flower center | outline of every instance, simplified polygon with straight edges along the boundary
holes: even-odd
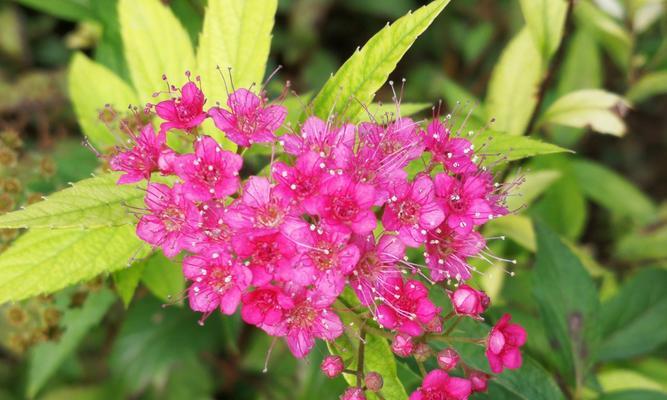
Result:
[[[182,210],[175,206],[170,206],[172,207],[167,208],[160,213],[160,218],[165,228],[169,232],[174,232],[180,230],[185,220],[185,216]]]

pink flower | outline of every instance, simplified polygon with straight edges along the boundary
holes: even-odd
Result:
[[[449,294],[450,299],[452,303],[455,312],[460,315],[465,315],[477,317],[486,310],[490,302],[489,298],[483,291],[479,291],[467,285],[463,284],[458,287],[455,291]]]
[[[364,391],[360,388],[354,387],[350,387],[340,396],[340,400],[366,400],[367,397],[365,396]]]
[[[414,392],[410,395],[409,400],[467,400],[471,393],[471,382],[465,379],[456,377],[450,377],[444,370],[433,370],[426,375],[421,386]]]
[[[426,263],[429,268],[432,279],[437,282],[449,279],[466,280],[471,277],[470,270],[473,268],[468,264],[467,259],[478,254],[485,246],[485,240],[479,233],[472,231],[466,234],[462,234],[457,231],[452,229],[445,223],[442,223],[436,230],[431,232],[425,247],[425,259]]]
[[[441,208],[435,200],[433,183],[429,176],[421,175],[411,184],[404,182],[395,186],[390,192],[391,196],[387,203],[382,218],[384,229],[398,231],[398,237],[406,246],[417,247],[426,241],[427,233],[443,222],[445,216]]]
[[[284,316],[280,329],[286,332],[287,345],[294,356],[301,359],[308,354],[314,345],[316,338],[327,340],[334,340],[343,333],[343,325],[341,320],[329,306],[335,298],[317,291],[301,289],[293,295],[294,307],[288,310]]]
[[[320,194],[313,200],[312,204],[304,204],[308,213],[320,216],[324,223],[343,232],[353,232],[357,234],[366,234],[372,232],[376,225],[377,221],[372,209],[375,198],[375,193],[372,186],[353,182],[345,175],[332,177],[324,181],[320,189]]]
[[[424,149],[424,145],[419,131],[419,127],[411,118],[401,118],[384,125],[369,123],[361,123],[359,126],[359,137],[364,146],[374,150],[375,154],[375,158],[395,158],[399,167],[406,166],[412,160],[421,156]]]
[[[344,368],[344,364],[343,360],[340,356],[334,355],[329,355],[324,358],[320,366],[320,370],[329,378],[333,378],[341,374]]]
[[[492,372],[497,374],[502,372],[504,368],[513,369],[519,368],[522,363],[522,357],[519,348],[525,344],[527,336],[524,328],[517,324],[510,323],[511,315],[505,314],[492,329],[487,339],[486,355],[490,365]]]
[[[304,222],[287,222],[282,231],[296,247],[300,254],[291,264],[287,265],[282,274],[282,279],[302,286],[315,284],[318,288],[323,281],[325,287],[333,290],[337,296],[344,288],[346,277],[353,270],[359,259],[359,249],[353,244],[349,244],[350,234],[330,229],[326,226],[309,225]]]
[[[232,242],[234,249],[239,257],[246,260],[245,265],[250,268],[253,275],[252,285],[261,286],[266,284],[273,280],[275,273],[282,268],[288,268],[291,264],[291,260],[296,254],[296,249],[293,243],[278,232],[261,234],[245,236],[247,235],[239,235],[234,238]]]
[[[219,198],[233,194],[238,190],[239,184],[238,174],[243,162],[239,155],[221,149],[217,142],[209,136],[201,136],[196,141],[194,154],[179,156],[175,163],[175,170],[178,176],[184,180],[184,189],[188,198],[202,201]]]
[[[460,359],[460,357],[456,351],[450,348],[445,348],[447,349],[442,350],[437,354],[436,359],[439,367],[446,371],[450,371],[454,369],[457,365]]]
[[[475,175],[468,175],[464,176],[459,179],[448,175],[444,172],[435,176],[435,190],[443,205],[447,217],[446,221],[448,226],[453,229],[462,234],[470,233],[474,226],[483,224],[493,216],[491,207],[486,198],[489,193],[485,178]]]
[[[173,190],[164,184],[152,183],[148,185],[145,197],[145,201],[149,214],[142,216],[137,225],[136,232],[139,237],[148,243],[161,248],[167,257],[172,258],[184,249],[192,249],[201,241],[202,237],[197,228],[200,221],[200,215],[194,204],[186,199],[183,193],[182,186],[175,184]]]
[[[272,174],[277,183],[277,189],[293,199],[294,206],[300,210],[307,208],[312,209],[311,199],[317,194],[321,186],[322,179],[326,177],[325,172],[324,165],[321,158],[315,153],[309,151],[298,157],[293,167],[289,166],[282,162],[275,162],[272,168]]]
[[[398,333],[394,338],[391,345],[392,352],[400,357],[409,357],[413,353],[415,349],[415,345],[414,340],[411,336],[404,334]]]
[[[225,217],[226,222],[239,233],[254,235],[278,232],[283,224],[287,221],[295,219],[292,215],[291,204],[291,197],[272,186],[268,179],[263,177],[251,176],[244,184],[242,196],[229,207]]]
[[[471,157],[473,154],[473,146],[468,140],[461,138],[455,138],[451,137],[451,131],[443,123],[436,119],[428,125],[424,140],[426,145],[433,155],[433,160],[444,164],[447,170],[457,174],[474,172],[477,168]]]
[[[271,335],[276,336],[284,335],[287,332],[279,332],[278,326],[287,310],[295,307],[291,297],[280,288],[275,286],[265,285],[243,295],[242,300],[241,317],[246,323],[254,325],[264,330]]]
[[[215,251],[210,251],[197,255],[186,257],[183,262],[183,275],[189,280],[193,281],[188,290],[188,297],[190,306],[193,310],[206,313],[210,313],[218,308],[226,315],[230,315],[234,313],[241,299],[242,293],[249,285],[252,277],[250,271],[232,258],[229,254]]]
[[[325,122],[315,116],[311,116],[305,121],[301,127],[301,135],[290,133],[281,137],[281,143],[284,147],[286,153],[298,156],[306,152],[311,151],[319,155],[327,164],[335,158],[336,151],[344,150],[351,151],[355,143],[355,126],[352,124],[344,124],[342,127],[334,126],[329,122]]]
[[[238,145],[247,147],[254,143],[269,143],[275,140],[275,132],[282,124],[287,114],[287,109],[280,105],[265,105],[266,101],[248,90],[241,88],[230,94],[227,100],[228,110],[217,107],[210,108],[209,114],[213,119],[216,126],[225,133],[226,137]]]
[[[377,316],[378,324],[387,329],[395,329],[402,333],[417,337],[423,333],[423,329],[422,324],[426,324],[438,314],[440,310],[429,300],[427,288],[419,281],[413,280],[409,280],[405,282],[401,279],[392,279],[381,294],[383,303],[377,307]]]
[[[405,245],[394,235],[384,235],[376,242],[375,237],[371,234],[364,236],[355,236],[352,241],[360,250],[360,258],[349,279],[350,285],[356,294],[362,304],[367,306],[373,304],[377,296],[377,292],[383,290],[390,281],[401,277],[401,273],[396,267],[396,263],[402,261],[405,254]]]
[[[109,163],[112,170],[126,172],[118,180],[117,184],[127,184],[137,182],[143,179],[150,179],[151,173],[159,170],[158,161],[162,150],[166,148],[166,135],[162,132],[156,135],[151,123],[143,127],[139,136],[132,135],[131,139],[134,141],[134,147],[128,150],[120,152],[113,156]]]
[[[156,113],[165,121],[160,126],[160,133],[165,132],[171,129],[180,129],[185,131],[189,131],[201,124],[207,118],[207,114],[203,111],[203,107],[206,100],[201,90],[192,82],[188,82],[180,90],[182,96],[172,99],[163,101],[157,104],[155,108]]]
[[[226,209],[222,201],[218,200],[211,200],[200,205],[201,222],[199,228],[204,237],[202,241],[202,247],[207,248],[212,247],[228,251],[231,247],[231,239],[233,235],[232,230],[224,220]]]

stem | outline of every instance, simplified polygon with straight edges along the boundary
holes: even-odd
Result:
[[[422,376],[423,379],[427,374],[427,372],[426,370],[423,362],[417,360],[416,362],[418,366],[420,373]]]
[[[360,338],[358,350],[357,363],[357,368],[356,375],[357,379],[356,386],[361,388],[364,378],[364,367],[365,347],[365,343],[366,331],[363,325],[360,328]]]
[[[537,97],[537,102],[534,109],[526,129],[525,133],[528,134],[535,128],[540,110],[544,102],[546,93],[548,89],[553,81],[562,61],[565,49],[565,43],[571,32],[573,27],[572,18],[575,0],[568,0],[568,7],[566,12],[564,33],[561,41],[548,66],[547,72],[539,87]]]
[[[443,336],[447,337],[455,328],[459,323],[462,319],[462,316],[458,316],[458,317],[449,328],[445,332]]]

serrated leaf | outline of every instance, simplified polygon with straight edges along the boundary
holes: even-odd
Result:
[[[206,10],[203,29],[200,36],[197,52],[197,69],[202,78],[208,98],[214,102],[219,101],[222,105],[226,101],[227,93],[232,88],[226,88],[217,68],[219,65],[227,80],[227,68],[231,68],[232,81],[235,87],[248,87],[254,83],[261,86],[264,75],[271,43],[271,36],[277,5],[277,0],[221,0],[209,2]]]
[[[486,131],[473,136],[471,140],[477,150],[477,155],[484,155],[486,162],[507,162],[535,156],[565,152],[571,152],[571,150],[565,149],[556,145],[538,140],[527,136],[515,136],[499,132]]]
[[[156,253],[144,262],[145,267],[141,276],[141,280],[154,295],[161,300],[166,302],[171,303],[183,292],[185,286],[185,282],[180,263],[178,260],[170,260],[160,253]]]
[[[649,73],[640,78],[637,82],[632,85],[626,96],[630,100],[637,103],[642,102],[651,98],[654,96],[667,93],[667,70],[665,71],[661,71]]]
[[[613,171],[597,163],[586,160],[574,160],[571,170],[578,184],[587,197],[616,214],[633,218],[642,223],[646,223],[652,221],[657,211],[654,203],[631,183]]]
[[[628,103],[620,96],[606,91],[594,89],[587,89],[569,93],[555,101],[542,116],[541,123],[546,124],[555,124],[578,128],[589,128],[597,132],[618,136],[622,136],[626,133],[627,129],[623,120],[620,116],[620,112],[628,107]]]
[[[398,19],[392,24],[385,27],[377,33],[360,49],[353,54],[324,86],[313,101],[313,110],[315,115],[325,118],[332,113],[343,119],[352,118],[360,113],[362,106],[358,103],[367,104],[371,102],[375,93],[385,82],[400,60],[421,33],[426,29],[449,2],[449,0],[436,0],[427,5]]]
[[[577,256],[564,244],[556,234],[541,223],[536,223],[535,228],[537,239],[537,255],[533,277],[534,295],[540,309],[540,314],[554,351],[557,355],[559,369],[571,385],[580,388],[596,357],[599,338],[599,301],[595,284]]]
[[[99,118],[99,113],[108,103],[116,110],[125,110],[131,104],[137,104],[138,100],[131,87],[107,68],[89,59],[83,53],[75,53],[69,67],[68,78],[68,91],[79,123],[84,133],[96,147],[105,148],[118,144],[114,136]]]
[[[56,228],[60,229],[79,228],[91,228],[126,225],[136,223],[136,217],[129,213],[126,205],[140,205],[145,194],[140,185],[116,185],[120,173],[111,173],[83,180],[66,189],[55,193],[44,200],[33,204],[23,209],[0,216],[0,228]]]
[[[520,0],[521,9],[532,37],[544,60],[548,60],[554,53],[558,47],[562,38],[567,10],[567,2],[564,0]]]
[[[64,330],[62,335],[56,342],[46,342],[38,345],[31,350],[29,358],[28,376],[26,390],[28,398],[32,398],[37,394],[47,381],[57,370],[64,360],[73,353],[88,331],[100,321],[116,298],[110,290],[104,288],[99,291],[89,293],[86,300],[81,308],[69,308],[64,312],[60,323]]]
[[[623,285],[617,294],[604,304],[601,309],[601,324],[604,338],[600,349],[599,359],[605,361],[623,359],[649,353],[667,341],[667,271],[658,269],[649,269],[642,271]]]
[[[112,272],[126,266],[135,258],[143,257],[149,249],[135,235],[134,226],[128,225],[115,227],[104,227],[88,229],[63,229],[59,230],[41,229],[33,229],[24,234],[11,245],[0,257],[0,304],[9,301],[16,301],[44,293],[51,293],[73,284],[91,279],[102,273]]]
[[[506,132],[510,135],[519,136],[524,134],[537,103],[537,94],[542,75],[543,63],[541,56],[532,39],[528,28],[523,28],[511,41],[503,51],[500,58],[493,71],[490,81],[487,96],[486,105],[488,116],[497,119],[493,127],[499,131]]]
[[[124,49],[132,82],[141,103],[153,101],[153,93],[166,89],[162,76],[164,74],[169,78],[171,83],[180,87],[179,83],[185,80],[184,73],[195,68],[195,60],[191,42],[187,33],[168,7],[164,5],[158,0],[118,0],[118,10]]]

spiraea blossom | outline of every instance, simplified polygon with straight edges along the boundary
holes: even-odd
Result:
[[[129,139],[132,147],[117,150],[109,165],[122,173],[119,185],[146,179],[145,208],[132,210],[138,214],[137,236],[172,259],[182,253],[182,272],[189,282],[186,297],[191,308],[206,318],[215,311],[227,315],[239,312],[243,321],[276,338],[282,338],[295,357],[306,358],[318,340],[333,342],[346,332],[348,339],[330,347],[343,352],[350,338],[363,348],[366,334],[386,336],[396,357],[415,357],[420,363],[434,356],[440,368],[428,373],[410,399],[466,399],[473,391],[484,391],[490,375],[465,364],[454,348],[431,347],[433,337],[444,336],[452,344],[462,337],[454,328],[462,318],[481,324],[490,298],[467,283],[474,271],[470,258],[487,259],[486,238],[478,231],[485,222],[508,213],[503,203],[507,190],[499,190],[490,173],[475,154],[472,138],[459,138],[446,118],[421,121],[401,117],[369,122],[342,121],[336,116],[307,116],[299,126],[283,125],[288,109],[245,87],[230,93],[224,104],[204,112],[205,95],[196,83],[189,80],[180,90],[170,86],[170,98],[145,109],[163,120],[157,135],[150,124]],[[491,372],[521,366],[520,348],[526,341],[525,331],[505,316],[490,331],[488,338],[464,338],[468,342],[485,345]],[[329,378],[352,372],[360,383],[341,394],[344,399],[364,399],[367,392],[383,393],[383,376],[359,366],[346,364],[348,359],[335,355],[326,358],[320,367]],[[247,148],[258,145],[272,149],[271,163],[256,174],[242,160]],[[191,149],[171,149],[167,144],[167,135],[187,135],[180,143],[191,143]],[[213,138],[221,133],[239,146],[237,153],[226,150]],[[447,292],[451,305],[435,302],[434,290]],[[205,132],[202,124],[209,116],[214,121],[214,131]],[[158,182],[151,178],[162,174]]]

